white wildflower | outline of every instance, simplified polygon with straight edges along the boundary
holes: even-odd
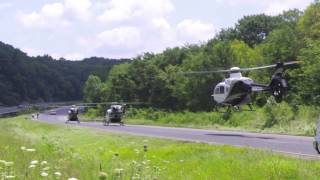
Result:
[[[36,160],[34,160],[29,163],[32,165],[37,165],[38,163],[38,161]]]
[[[6,178],[4,179],[14,179],[16,177],[12,175],[8,175],[4,177]]]
[[[123,169],[121,168],[117,168],[116,170],[115,168],[115,173],[119,175],[122,174]]]
[[[26,147],[25,146],[21,146],[21,148],[20,149],[24,151],[25,149],[26,151]]]
[[[43,171],[47,171],[51,168],[50,167],[47,167],[43,168]]]
[[[5,165],[7,167],[9,167],[13,165],[15,163],[11,162],[5,162],[4,166]]]
[[[5,165],[6,163],[6,161],[4,160],[0,160],[0,164],[1,164]]]
[[[26,149],[27,152],[35,152],[37,150],[35,149]]]
[[[132,179],[141,179],[139,175],[135,175],[137,176],[133,176]]]
[[[68,180],[79,180],[77,178],[71,177],[72,178],[68,178]]]
[[[59,172],[54,172],[54,175],[59,177],[60,175],[61,177],[61,173]]]
[[[41,165],[46,165],[47,163],[47,161],[43,161],[42,160]]]
[[[31,168],[35,168],[37,166],[33,164],[32,164],[28,167]]]
[[[48,173],[47,172],[43,172],[40,174],[43,178],[44,177],[48,176]]]

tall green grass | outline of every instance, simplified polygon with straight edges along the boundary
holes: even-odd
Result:
[[[316,161],[298,159],[270,153],[272,152],[225,146],[213,146],[205,144],[137,137],[115,133],[108,133],[87,128],[80,128],[69,125],[51,125],[33,121],[23,117],[0,120],[0,179],[26,179],[30,180],[45,179],[67,179],[73,177],[84,180],[103,179],[148,179],[152,180],[159,179],[163,180],[170,179],[242,179],[315,179],[320,176],[320,164]]]
[[[313,136],[316,128],[319,112],[320,112],[318,107],[306,106],[301,106],[293,108],[285,102],[278,104],[271,101],[263,108],[256,107],[254,111],[234,110],[228,114],[221,112],[191,112],[187,111],[179,112],[167,112],[149,108],[150,109],[131,109],[127,114],[127,123],[153,125],[159,125],[181,127],[210,128],[219,129],[231,129],[249,131],[278,133]]]

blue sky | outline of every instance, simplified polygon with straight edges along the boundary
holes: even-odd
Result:
[[[160,52],[168,47],[181,46],[185,44],[204,42],[211,38],[223,28],[232,27],[242,16],[263,13],[270,15],[276,15],[285,10],[296,8],[303,10],[314,0],[199,0],[195,1],[175,0],[27,0],[0,0],[0,20],[2,24],[0,31],[0,41],[10,44],[26,52],[32,56],[48,54],[56,58],[63,57],[74,60],[92,56],[99,56],[113,58],[130,58],[146,52]]]

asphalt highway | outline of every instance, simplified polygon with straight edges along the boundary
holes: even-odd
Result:
[[[101,129],[111,132],[117,132],[136,135],[170,139],[206,143],[211,144],[228,145],[269,150],[273,152],[286,154],[309,159],[320,159],[320,157],[313,147],[313,137],[294,136],[284,135],[266,134],[230,131],[206,130],[202,129],[180,128],[175,128],[151,126],[130,125],[120,126],[117,124],[112,124],[109,126],[103,126],[101,122],[82,122],[80,124],[74,123],[67,124],[69,125],[80,126]],[[67,117],[67,108],[64,108],[56,110],[56,115],[50,115],[50,113],[45,113],[40,115],[39,120],[49,123],[58,124],[65,124]]]

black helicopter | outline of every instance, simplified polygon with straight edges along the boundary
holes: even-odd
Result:
[[[197,74],[220,73],[229,73],[229,77],[215,86],[212,96],[214,100],[217,104],[221,106],[236,107],[238,108],[242,105],[248,104],[252,111],[251,102],[252,104],[252,94],[256,92],[270,92],[275,98],[276,102],[281,102],[283,98],[287,93],[288,89],[288,81],[284,77],[285,68],[294,67],[300,62],[298,61],[292,61],[290,62],[279,62],[275,64],[257,67],[249,68],[245,68],[233,67],[229,70],[207,71],[198,71],[186,72],[182,74]],[[252,79],[247,77],[243,77],[241,72],[244,72],[256,70],[266,69],[267,68],[276,68],[271,78],[271,82],[267,85],[257,84]]]

